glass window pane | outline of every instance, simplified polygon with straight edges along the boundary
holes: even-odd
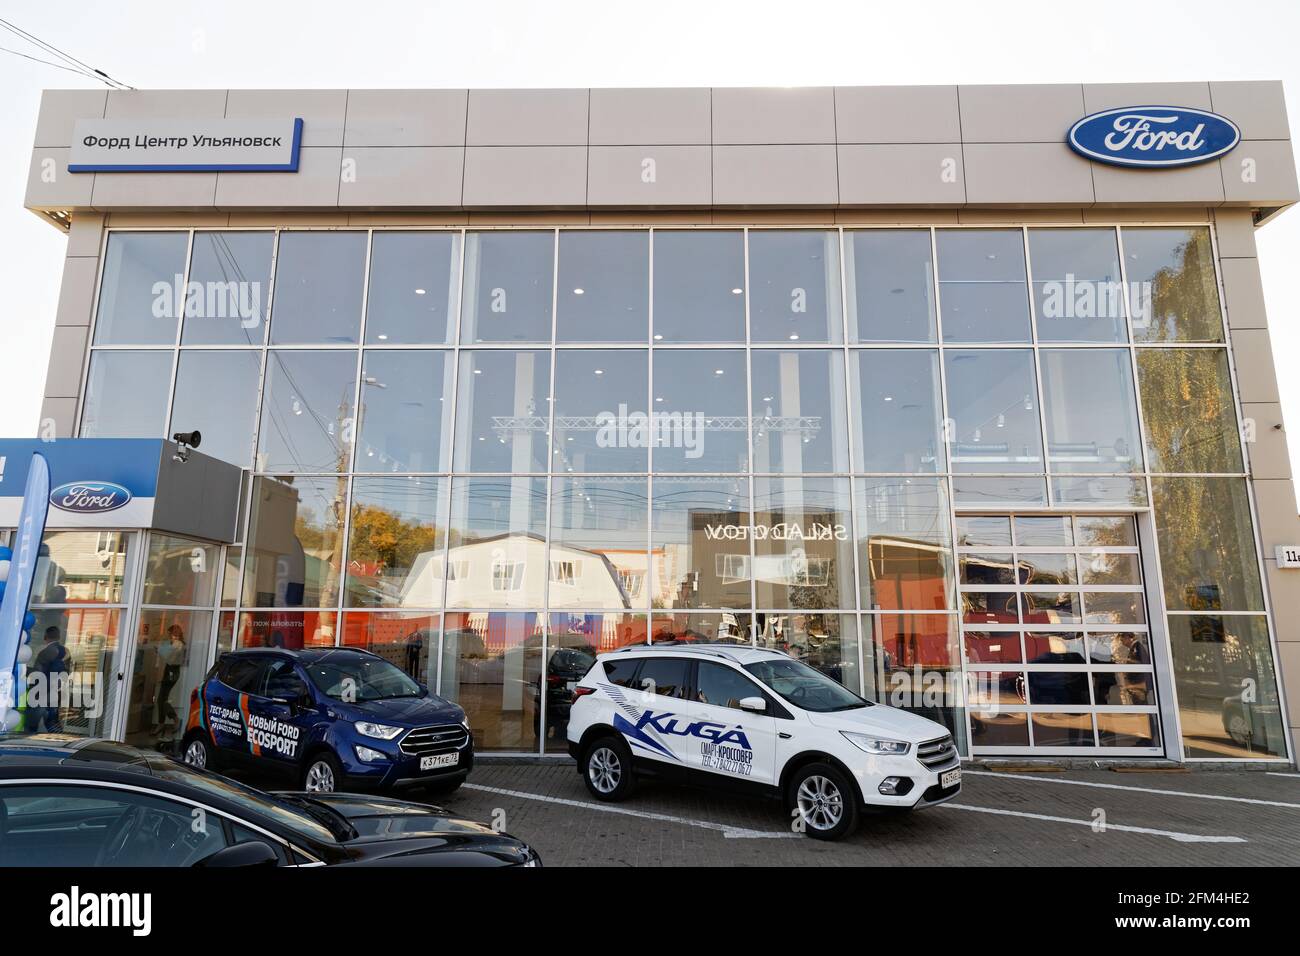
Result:
[[[363,360],[360,413],[361,422],[355,468],[359,472],[423,472],[446,471],[450,468],[452,361],[451,351],[413,350],[366,350]]]
[[[1022,594],[1023,606],[1023,618],[1025,623],[1038,625],[1057,624],[1077,624],[1083,621],[1082,603],[1078,592],[1055,592],[1027,591]]]
[[[166,424],[167,398],[170,387],[173,352],[168,351],[94,351],[91,359],[79,437],[162,438]]]
[[[1040,352],[1050,471],[1061,473],[1128,473],[1142,471],[1138,418],[1129,352],[1125,350],[1098,349],[1046,350]]]
[[[964,636],[966,660],[971,663],[1020,663],[1022,659],[1020,637],[1017,632],[993,632],[965,631]]]
[[[450,555],[446,606],[474,608],[523,608],[544,606],[547,569],[545,551],[547,489],[545,478],[455,478],[452,491]]]
[[[948,503],[944,484],[938,479],[855,479],[856,528],[862,608],[894,610],[940,610],[952,607],[952,561]]]
[[[1145,603],[1141,592],[1083,592],[1083,600],[1086,611],[1085,621],[1090,624],[1100,624],[1108,626],[1142,625],[1146,623],[1146,614]]]
[[[1069,547],[1074,545],[1071,519],[1067,516],[1014,516],[1015,543],[1020,547]]]
[[[111,232],[107,244],[100,287],[94,342],[103,345],[149,345],[174,344],[184,291],[185,258],[189,240],[186,231],[149,233]]]
[[[1012,542],[1011,533],[1010,518],[1001,516],[957,516],[957,542],[960,546],[983,547],[1010,547]]]
[[[712,643],[751,644],[753,640],[753,621],[750,612],[684,612],[668,615],[654,615],[650,643]]]
[[[1115,229],[1029,229],[1030,260],[1033,282],[1038,340],[1042,342],[1127,342],[1123,283],[1121,277]]]
[[[172,412],[171,432],[199,430],[202,435],[201,453],[246,468],[250,466],[253,453],[253,439],[256,427],[258,390],[262,356],[259,351],[235,350],[211,351],[184,350],[180,353]]]
[[[128,549],[133,535],[127,532],[105,530],[101,531],[47,531],[43,537],[33,582],[30,604],[63,604],[124,603],[129,581]]]
[[[460,235],[453,232],[376,231],[373,235],[368,293],[366,303],[366,342],[372,344],[447,344],[452,341],[460,264]]]
[[[659,231],[654,232],[653,329],[655,342],[745,342],[744,263],[743,233],[739,231]]]
[[[1087,713],[1068,713],[1034,712],[1031,716],[1034,747],[1065,747],[1074,746],[1091,747],[1095,745],[1092,715]]]
[[[1081,554],[1079,560],[1082,584],[1091,585],[1138,585],[1142,583],[1139,556],[1135,554],[1118,554],[1099,551]]]
[[[219,546],[187,538],[152,531],[150,535],[145,578],[143,604],[155,605],[190,606],[208,607],[214,603],[219,557]]]
[[[226,547],[225,567],[221,591],[221,606],[226,607],[237,607],[239,596],[239,588],[242,558],[242,548],[239,544]]]
[[[868,663],[868,697],[941,723],[952,733],[959,750],[965,750],[965,715],[959,704],[961,691],[962,663],[956,616],[932,614],[887,614],[861,616],[864,628],[870,621],[874,631]]]
[[[1171,610],[1214,611],[1264,611],[1263,599],[1245,479],[1217,478],[1153,478],[1154,507],[1160,547],[1161,569],[1167,606]]]
[[[249,612],[241,613],[239,621],[238,648],[255,648],[262,647],[296,649],[308,647],[327,647],[336,645],[337,613],[332,611],[315,611],[286,610],[282,611]]]
[[[268,355],[259,436],[258,471],[336,472],[348,470],[353,426],[357,357],[354,350],[341,351],[270,351]]]
[[[963,553],[960,557],[960,583],[964,585],[1011,585],[1016,583],[1016,570],[1011,553]]]
[[[1267,618],[1259,616],[1168,615],[1174,675],[1186,756],[1224,759],[1280,757],[1286,756],[1285,720],[1280,708],[1277,679],[1268,633]]]
[[[749,537],[749,484],[746,478],[700,478],[656,478],[653,484],[651,553],[652,557],[652,606],[658,608],[751,608],[751,567]]]
[[[930,343],[936,341],[935,322],[935,301],[930,230],[858,230],[845,233],[845,265],[850,313],[848,328],[851,342],[874,343],[915,342]]]
[[[552,480],[549,562],[549,606],[588,609],[648,608],[646,571],[648,567],[648,515],[647,480],[643,478],[602,477],[598,478],[558,477]]]
[[[283,232],[280,236],[277,258],[271,336],[272,344],[354,343],[358,341],[363,301],[367,236],[365,232]]]
[[[981,626],[994,625],[1014,625],[1020,622],[1019,609],[1016,592],[1012,591],[985,591],[963,590],[959,596],[964,623]]]
[[[554,233],[549,231],[499,231],[469,233],[466,239],[462,307],[462,343],[530,342],[547,343],[551,342],[554,268]]]
[[[1074,504],[1145,507],[1147,503],[1146,483],[1143,478],[1085,476],[1068,478],[1050,478],[1053,504],[1067,506]]]
[[[935,473],[945,469],[941,435],[942,406],[939,387],[938,353],[931,350],[856,350],[850,354],[849,370],[851,415],[854,421],[854,471],[874,472]]]
[[[843,356],[839,350],[798,351],[755,350],[752,354],[751,389],[752,393],[753,469],[759,473],[803,474],[813,472],[844,472],[848,470],[848,437]]]
[[[440,615],[401,611],[387,612],[349,612],[344,614],[341,642],[341,646],[365,649],[385,659],[414,679],[432,690],[436,688],[439,645],[441,635]]]
[[[207,670],[211,641],[212,611],[190,611],[143,609],[140,614],[131,689],[125,716],[124,742],[130,745],[173,755],[180,755],[182,738],[187,728],[187,711],[191,692],[201,684]]]
[[[350,607],[391,607],[424,608],[441,606],[443,591],[443,551],[447,526],[446,479],[425,477],[356,478],[353,484],[347,568],[345,604]]]
[[[1133,547],[1137,545],[1135,524],[1130,516],[1076,516],[1074,522],[1076,539],[1079,546],[1096,547]]]
[[[1097,706],[1151,706],[1155,704],[1153,677],[1150,672],[1094,672],[1092,676],[1094,700]]]
[[[342,560],[347,488],[346,478],[285,478],[261,477],[254,480],[242,604],[248,607],[279,608],[327,607],[336,606]]]
[[[1093,663],[1110,664],[1130,664],[1151,665],[1152,660],[1148,633],[1139,631],[1131,632],[1089,633],[1087,638],[1088,660]]]
[[[953,471],[959,472],[1000,473],[1043,472],[1041,436],[1033,355],[1029,350],[956,350],[945,352],[945,363],[949,415],[954,424],[954,444],[951,450]]]
[[[1133,335],[1137,342],[1223,342],[1223,329],[1208,226],[1164,228],[1121,227],[1126,273],[1131,291]]]
[[[265,338],[265,319],[270,292],[274,234],[270,232],[195,232],[181,343],[188,345],[261,345]]]
[[[978,701],[972,696],[971,720],[972,746],[994,748],[1029,747],[1028,714],[1023,712],[1002,712],[995,706],[983,711],[976,705]]]
[[[1046,483],[1042,478],[1026,477],[988,477],[955,475],[952,480],[954,506],[963,507],[1004,508],[1043,505],[1047,504]]]
[[[1026,659],[1029,663],[1040,664],[1085,664],[1084,650],[1084,636],[1077,632],[1063,632],[1029,631],[1024,634],[1024,643]]]
[[[652,452],[654,472],[677,472],[734,473],[748,470],[748,415],[745,353],[739,350],[655,350],[653,354],[653,381],[657,384],[653,400],[656,440]]]
[[[458,375],[454,467],[455,471],[517,473],[546,472],[550,429],[550,353],[543,351],[502,351],[468,351],[460,353],[460,367]]]
[[[1027,675],[1029,695],[1029,704],[1034,705],[1090,705],[1088,674],[1081,671],[1030,671]]]
[[[1035,554],[1022,552],[1019,557],[1018,564],[1019,583],[1024,585],[1043,586],[1073,585],[1078,583],[1076,568],[1076,557],[1073,553],[1057,554]]]
[[[556,353],[554,471],[583,473],[617,471],[648,471],[648,450],[651,440],[646,408],[648,397],[648,352],[644,350],[566,350]]]
[[[757,646],[781,651],[829,676],[855,693],[861,693],[859,658],[859,639],[856,616],[851,614],[785,613],[757,612]]]
[[[943,333],[946,342],[1029,342],[1031,338],[1022,231],[1017,229],[999,230],[969,229],[958,230],[940,229],[936,234]]]
[[[1138,351],[1138,370],[1151,471],[1169,473],[1242,472],[1243,464],[1226,351],[1215,349],[1144,349]]]
[[[780,342],[837,343],[843,341],[838,232],[810,230],[751,230],[749,237],[750,319],[752,342]]]
[[[488,614],[446,613],[443,636],[441,695],[459,704],[465,710],[478,750],[537,751],[541,716],[539,689],[543,671],[544,614],[493,612]]]
[[[1098,733],[1098,741],[1101,746],[1157,748],[1161,745],[1158,717],[1155,713],[1134,713],[1100,712],[1095,715]]]
[[[754,479],[754,518],[756,599],[759,607],[774,609],[837,609],[854,607],[854,578],[849,487],[848,479],[791,477]]]
[[[558,342],[646,342],[648,334],[649,294],[649,235],[648,231],[560,230],[557,336]]]

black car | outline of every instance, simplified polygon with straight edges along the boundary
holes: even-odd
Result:
[[[0,866],[133,866],[137,867],[375,865],[422,866],[541,866],[539,856],[523,842],[480,824],[454,818],[436,807],[384,797],[328,793],[267,793],[161,755],[110,741],[55,734],[0,739]]]

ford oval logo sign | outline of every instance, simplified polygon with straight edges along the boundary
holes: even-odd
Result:
[[[1240,130],[1231,120],[1213,113],[1193,108],[1142,106],[1107,110],[1084,117],[1069,130],[1068,143],[1074,151],[1093,160],[1113,165],[1143,168],[1173,168],[1201,163],[1226,154],[1240,141]]]
[[[132,496],[129,490],[117,483],[98,481],[79,481],[63,484],[53,489],[50,494],[50,504],[63,511],[86,514],[110,512],[121,508],[131,501]]]

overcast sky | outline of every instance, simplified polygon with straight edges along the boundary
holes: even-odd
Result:
[[[451,2],[186,2],[103,3],[0,2],[0,17],[137,88],[385,88],[854,85],[1282,79],[1289,103],[1300,103],[1300,4],[1294,0],[1253,0],[1243,3],[1090,0],[1086,3],[896,2],[609,0],[594,2],[483,0]],[[22,207],[41,89],[95,86],[75,75],[0,52],[0,282],[5,300],[0,437],[32,436],[36,432],[66,238]],[[1285,413],[1294,428],[1300,421],[1300,380],[1289,364],[1300,354],[1290,283],[1300,251],[1300,210],[1291,210],[1256,234]],[[0,47],[49,58],[9,33],[0,33]],[[1300,472],[1300,431],[1290,442],[1293,467]]]

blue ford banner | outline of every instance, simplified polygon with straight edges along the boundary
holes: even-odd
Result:
[[[15,534],[13,553],[0,605],[0,728],[10,729],[10,711],[18,706],[17,689],[20,685],[18,670],[18,659],[26,617],[49,506],[50,486],[49,466],[42,454],[34,453],[31,457],[20,515]]]
[[[53,487],[48,493],[51,510],[48,522],[51,527],[150,527],[163,442],[155,439],[62,439],[50,442],[28,439],[0,439],[0,527],[13,525],[17,517],[19,499],[34,452],[47,459]]]
[[[1193,108],[1162,106],[1139,106],[1106,110],[1082,118],[1070,128],[1067,140],[1073,151],[1096,161],[1118,166],[1145,168],[1173,168],[1197,164],[1224,155],[1236,146],[1240,139],[1240,130],[1231,120],[1208,111]]]

